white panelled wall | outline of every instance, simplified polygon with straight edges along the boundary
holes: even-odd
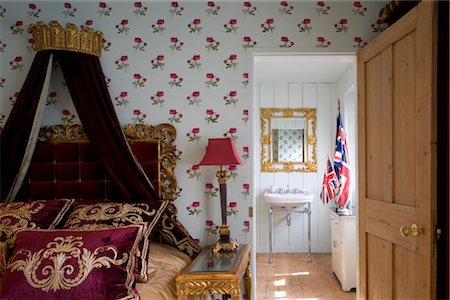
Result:
[[[348,141],[352,188],[351,187],[352,206],[357,206],[357,163],[357,157],[356,94],[355,90],[356,82],[356,64],[354,60],[331,82],[323,82],[316,78],[317,82],[295,82],[291,80],[284,82],[277,82],[276,78],[255,83],[255,94],[256,108],[316,108],[317,116],[317,173],[273,173],[261,172],[261,152],[256,150],[255,165],[256,229],[256,252],[269,252],[269,236],[268,207],[263,198],[264,190],[273,185],[278,187],[301,188],[311,191],[314,195],[311,218],[311,232],[312,252],[331,252],[329,210],[334,203],[323,204],[320,199],[320,193],[328,154],[333,163],[335,140],[338,99],[340,99],[341,110]],[[273,235],[273,252],[307,252],[307,243],[308,231],[307,214],[291,214],[291,226],[287,226],[286,214],[274,214]],[[260,115],[258,109],[255,136],[255,149],[261,149],[260,138]],[[302,69],[300,65],[296,65],[297,68]]]
[[[261,172],[260,157],[259,151],[255,170],[256,182],[255,190],[256,194],[257,252],[268,252],[268,240],[269,228],[267,206],[262,196],[263,192],[272,185],[279,187],[301,188],[311,191],[314,195],[314,200],[312,204],[311,225],[312,252],[330,252],[330,230],[328,205],[323,205],[319,197],[327,153],[331,158],[334,141],[335,123],[335,112],[337,104],[336,88],[335,83],[322,83],[318,82],[310,83],[257,83],[255,94],[260,108],[284,108],[288,107],[297,108],[317,108],[317,146],[318,172],[312,173],[273,173]],[[273,252],[307,252],[307,214],[291,214],[291,226],[287,226],[286,214],[274,214]],[[258,136],[257,148],[261,147]],[[256,128],[260,129],[260,123]]]

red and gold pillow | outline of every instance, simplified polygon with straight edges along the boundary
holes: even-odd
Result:
[[[6,299],[135,299],[139,297],[135,289],[136,269],[136,255],[143,232],[143,226],[137,225],[133,225],[125,227],[93,231],[73,230],[49,230],[27,229],[18,231],[13,253],[7,264],[7,268],[1,281],[0,298]]]
[[[0,242],[4,242],[10,247],[14,242],[15,236],[15,232],[23,228],[52,229],[59,223],[69,209],[74,200],[72,199],[61,199],[57,200],[40,200],[24,202],[0,203]]]
[[[84,204],[74,204],[67,220],[63,227],[67,229],[77,229],[94,230],[104,228],[113,228],[125,226],[132,224],[145,224],[145,227],[142,241],[140,243],[138,257],[139,282],[147,282],[148,278],[147,262],[151,237],[155,227],[166,205],[163,203],[157,202],[160,207],[156,207],[149,203],[138,202],[140,203],[106,203]]]

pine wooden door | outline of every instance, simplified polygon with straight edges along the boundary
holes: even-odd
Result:
[[[434,2],[424,1],[358,52],[358,94],[359,214],[359,299],[433,299],[435,295],[435,232],[436,182],[436,74],[436,10]],[[424,228],[416,237],[411,233],[412,223]],[[404,234],[409,236],[401,236],[401,226]]]

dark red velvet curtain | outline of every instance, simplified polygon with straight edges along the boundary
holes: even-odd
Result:
[[[100,62],[98,57],[81,53],[65,51],[57,51],[57,55],[71,96],[76,108],[80,119],[92,145],[98,154],[108,174],[119,190],[125,201],[133,202],[141,200],[145,201],[158,200],[155,190],[135,159],[127,143],[117,116],[107,88]]]
[[[150,182],[132,154],[124,136],[108,91],[101,66],[98,57],[81,53],[66,51],[42,51],[37,53],[25,82],[1,135],[1,200],[4,201],[10,190],[18,173],[26,148],[43,85],[51,52],[58,58],[70,93],[81,121],[90,141],[97,153],[111,179],[123,197],[124,201],[132,202],[139,201],[154,201],[158,200],[156,193]]]
[[[43,51],[36,54],[29,72],[17,98],[16,102],[2,131],[0,139],[0,158],[1,182],[0,191],[1,201],[4,202],[11,189],[20,168],[26,149],[33,123],[43,86],[50,57],[50,51]]]

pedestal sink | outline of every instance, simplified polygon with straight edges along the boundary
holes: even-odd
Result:
[[[303,204],[312,202],[315,196],[311,192],[304,190],[300,190],[294,189],[296,190],[286,192],[282,190],[279,190],[275,192],[267,191],[263,195],[266,202],[274,206],[288,207],[291,208],[299,206]]]
[[[308,257],[307,261],[311,263],[311,203],[315,196],[310,192],[305,190],[295,189],[291,190],[287,189],[272,189],[270,190],[266,190],[263,195],[264,199],[269,205],[268,211],[269,219],[269,262],[272,263],[272,228],[273,224],[272,217],[273,213],[281,213],[286,214],[287,224],[289,227],[290,225],[291,218],[290,213],[306,213],[308,216]],[[305,206],[302,210],[297,208],[301,206]]]

